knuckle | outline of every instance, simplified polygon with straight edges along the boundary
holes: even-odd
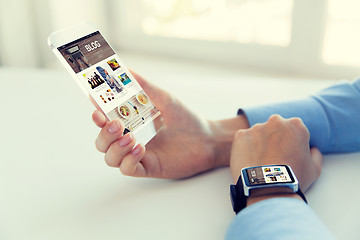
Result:
[[[284,124],[284,118],[283,118],[279,115],[277,114],[273,114],[275,115],[270,116],[268,120],[265,124],[270,127],[273,128],[278,127]]]
[[[268,120],[268,122],[277,122],[282,120],[283,118],[278,114],[274,114],[270,116]]]
[[[263,126],[264,128],[265,124],[266,123],[256,123],[258,124],[254,124],[249,130],[251,130],[253,132],[260,131]]]
[[[289,119],[289,122],[298,127],[304,127],[304,125],[302,119],[297,117],[296,117]]]
[[[99,136],[95,141],[95,146],[98,151],[102,153],[106,153],[105,152],[104,148],[103,148],[101,143],[100,142]]]
[[[240,129],[242,130],[237,130],[234,136],[234,139],[235,141],[241,139],[244,135],[246,131],[247,130]]]
[[[109,155],[111,154],[106,153],[104,156],[105,163],[110,167],[118,167],[116,163],[116,161],[114,161],[114,159]]]
[[[126,176],[132,176],[133,174],[130,168],[123,166],[125,165],[120,165],[119,169],[122,174]]]
[[[303,122],[301,118],[291,118],[290,120],[289,118],[289,122],[293,125],[292,126],[295,128],[305,137],[309,137],[310,135],[310,134],[307,128]]]

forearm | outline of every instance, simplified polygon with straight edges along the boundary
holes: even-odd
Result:
[[[249,123],[245,115],[239,115],[233,118],[215,121],[210,121],[211,137],[214,147],[214,152],[216,161],[219,166],[229,166],[231,148],[235,133],[240,129],[245,129],[249,128]]]
[[[245,112],[251,126],[257,123],[266,122],[269,117],[274,114],[278,114],[285,118],[300,117],[309,130],[310,134],[310,145],[319,148],[322,153],[358,151],[360,151],[360,139],[357,134],[360,130],[360,79],[352,83],[341,83],[323,90],[312,96],[302,99],[288,102],[276,103],[255,107],[245,108],[239,111]]]
[[[245,239],[249,240],[254,239],[264,239],[264,236],[278,237],[282,239],[317,239],[334,239],[334,237],[327,228],[311,209],[310,207],[301,200],[288,198],[274,198],[266,200],[260,201],[251,205],[240,212],[238,214],[231,223],[226,235],[226,240],[235,239]]]
[[[303,199],[296,193],[273,193],[275,194],[270,194],[254,196],[250,196],[247,198],[247,202],[246,206],[248,207],[251,205],[259,202],[262,201],[274,198],[290,198],[297,199],[303,201]]]

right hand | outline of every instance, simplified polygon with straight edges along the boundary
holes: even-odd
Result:
[[[245,167],[251,167],[256,166],[277,164],[282,165],[282,164],[291,166],[298,180],[302,190],[305,192],[309,187],[320,175],[322,166],[323,156],[317,148],[310,149],[309,144],[310,135],[308,130],[301,120],[298,118],[285,119],[278,115],[272,115],[266,123],[256,124],[251,128],[246,130],[239,130],[235,136],[232,149],[230,167],[235,184],[239,177],[241,169]]]
[[[163,90],[146,81],[136,73],[132,73],[139,83],[153,102],[161,112],[164,120],[164,126],[150,142],[146,146],[146,151],[144,146],[140,145],[135,146],[136,141],[131,133],[122,136],[124,126],[120,119],[116,119],[111,122],[107,121],[103,113],[97,110],[93,113],[93,119],[95,123],[101,130],[96,140],[96,146],[99,151],[105,153],[105,161],[109,166],[120,168],[120,171],[125,175],[140,177],[171,178],[184,178],[220,166],[229,165],[229,159],[232,139],[235,129],[229,139],[229,144],[225,145],[226,150],[219,150],[215,145],[217,140],[214,134],[214,123],[201,118],[190,111],[171,95]],[[240,128],[236,125],[236,130]],[[218,132],[224,132],[224,130]]]

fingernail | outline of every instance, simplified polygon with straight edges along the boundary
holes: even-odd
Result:
[[[114,121],[111,125],[108,130],[108,132],[112,134],[116,133],[120,130],[120,126],[118,122],[116,121]]]
[[[119,145],[121,146],[125,146],[131,143],[131,142],[133,138],[131,133],[129,133],[121,137],[121,139],[119,141]]]
[[[140,144],[138,145],[132,150],[132,154],[134,155],[138,155],[142,150],[142,146]]]

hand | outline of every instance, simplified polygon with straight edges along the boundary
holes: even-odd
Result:
[[[239,130],[235,136],[232,148],[230,164],[231,171],[235,184],[240,174],[241,169],[245,167],[276,164],[283,164],[291,166],[299,182],[300,188],[305,192],[313,182],[320,176],[323,158],[321,152],[316,148],[309,149],[309,133],[302,121],[298,118],[284,119],[278,115],[272,115],[266,123],[258,124],[247,130]]]
[[[205,120],[191,112],[176,99],[172,96],[163,90],[146,81],[136,73],[132,73],[153,102],[161,112],[164,120],[164,127],[158,133],[146,146],[138,145],[134,147],[136,141],[131,133],[122,136],[124,126],[120,119],[116,119],[110,122],[107,121],[103,113],[97,110],[93,114],[93,119],[95,123],[101,130],[96,140],[96,146],[99,151],[105,153],[105,160],[108,165],[112,167],[118,167],[123,174],[136,177],[181,178],[188,177],[193,175],[216,167],[229,165],[231,144],[235,133],[238,129],[248,127],[247,119],[243,116],[236,117],[232,119],[214,122]]]

